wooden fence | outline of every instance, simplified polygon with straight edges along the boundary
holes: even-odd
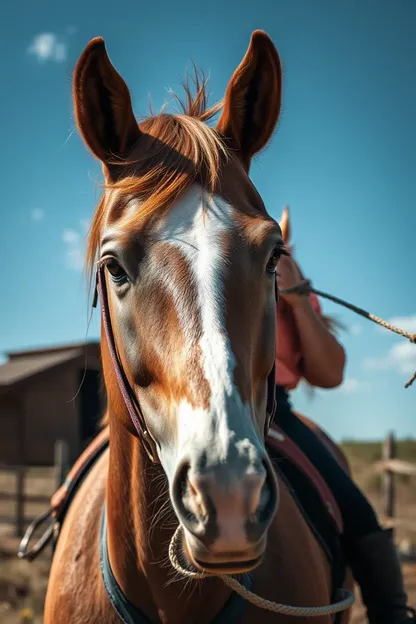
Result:
[[[383,478],[382,484],[384,521],[385,525],[393,529],[397,527],[403,528],[416,533],[416,518],[413,520],[397,518],[396,509],[396,475],[412,476],[416,477],[416,463],[404,461],[397,458],[397,446],[396,439],[392,431],[387,437],[383,445],[382,459],[373,465],[374,471],[382,474]]]
[[[50,479],[41,479],[46,482],[41,492],[35,493],[31,492],[30,488],[33,478],[30,473],[30,468],[24,465],[12,466],[1,466],[0,470],[3,476],[10,476],[11,478],[5,478],[8,487],[4,487],[4,491],[0,491],[0,504],[4,503],[7,511],[0,510],[0,522],[15,524],[15,532],[18,537],[22,537],[27,527],[29,521],[33,520],[33,515],[27,513],[28,504],[32,507],[36,504],[44,509],[48,507],[52,493],[63,483],[68,469],[68,445],[65,441],[59,440],[55,442],[55,450],[54,467],[49,470]],[[14,503],[15,512],[12,518],[9,512],[8,502]],[[10,486],[10,482],[14,478],[14,488]]]

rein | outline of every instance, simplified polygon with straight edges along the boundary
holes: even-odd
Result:
[[[262,598],[251,591],[243,585],[236,579],[227,575],[218,575],[226,585],[256,607],[261,608],[276,613],[284,614],[289,616],[306,617],[314,617],[339,613],[347,609],[353,605],[355,600],[353,593],[346,589],[342,589],[338,591],[339,602],[327,605],[316,607],[299,607],[278,603]],[[181,547],[180,544],[183,534],[183,527],[179,525],[169,545],[169,557],[173,567],[185,577],[196,579],[203,579],[208,577],[209,575],[185,569],[180,563],[178,553]]]
[[[296,286],[279,291],[282,294],[296,294],[306,296],[313,293],[320,297],[324,298],[344,307],[390,331],[391,331],[408,339],[412,344],[416,345],[416,333],[411,333],[389,323],[381,318],[376,316],[369,312],[344,300],[314,288],[309,280],[303,280],[296,285]],[[416,370],[404,386],[406,389],[411,386],[416,379]]]

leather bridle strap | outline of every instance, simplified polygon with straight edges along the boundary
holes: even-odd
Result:
[[[152,462],[157,463],[157,456],[155,443],[148,432],[144,416],[124,372],[123,368],[118,355],[113,331],[111,321],[108,300],[107,290],[103,266],[102,265],[97,268],[96,283],[96,290],[93,302],[93,307],[97,306],[97,296],[99,294],[102,319],[109,352],[117,379],[118,385],[132,422],[143,445]]]
[[[267,381],[267,393],[266,416],[265,429],[264,436],[266,440],[270,428],[275,416],[276,411],[277,407],[276,392],[276,366],[275,361],[271,371],[269,374]]]
[[[276,411],[277,407],[276,388],[276,355],[275,355],[272,369],[269,374],[267,381],[267,392],[266,415],[264,438],[266,439],[270,428],[275,416]],[[277,305],[279,297],[279,293],[277,279],[275,279],[275,300]],[[277,314],[276,316],[276,323],[277,321]]]
[[[147,429],[146,422],[143,413],[127,379],[118,355],[110,315],[106,282],[104,272],[105,269],[103,265],[99,265],[97,269],[96,280],[96,287],[92,304],[94,308],[97,306],[97,299],[99,295],[103,325],[107,343],[120,391],[132,422],[143,445],[151,461],[155,463],[158,461],[155,441],[151,437]],[[270,426],[273,421],[276,410],[276,393],[275,370],[276,365],[275,360],[272,369],[268,376],[267,385],[267,397],[265,430],[264,435],[267,436]],[[277,282],[276,284],[276,302],[278,297]]]

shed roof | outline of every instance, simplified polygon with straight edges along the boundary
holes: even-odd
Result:
[[[90,349],[98,351],[100,344],[98,340],[92,340],[90,341],[76,342],[51,346],[46,347],[34,348],[27,350],[8,351],[6,354],[9,360],[13,360],[19,358],[53,354],[62,353],[67,353],[70,351],[82,349],[85,351]]]
[[[79,347],[58,352],[41,353],[37,352],[31,353],[21,354],[15,359],[13,358],[4,364],[0,366],[0,387],[8,387],[13,385],[18,382],[61,364],[72,360],[79,357],[84,352]]]

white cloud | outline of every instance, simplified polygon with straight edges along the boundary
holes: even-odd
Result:
[[[80,234],[74,230],[72,229],[65,229],[62,236],[64,243],[68,244],[69,245],[76,245],[79,243],[80,239]]]
[[[346,393],[349,393],[354,392],[358,389],[359,385],[359,381],[357,379],[351,378],[347,378],[347,380],[346,378],[341,386],[340,385],[339,391]]]
[[[416,333],[416,314],[412,314],[407,316],[398,316],[388,319],[389,323],[405,331],[412,333]],[[381,326],[377,324],[377,330],[387,336],[392,336],[392,333]]]
[[[412,333],[416,333],[416,314],[412,315],[399,317],[394,317],[388,321],[389,323],[406,331]]]
[[[90,226],[90,221],[86,219],[81,219],[80,222],[80,224],[83,230],[84,234],[87,234],[89,230]]]
[[[28,47],[27,52],[32,55],[36,56],[39,61],[42,62],[48,61],[61,62],[65,61],[67,54],[67,45],[58,35],[51,33],[42,33],[35,36],[30,46]]]
[[[44,210],[38,208],[31,211],[31,217],[33,221],[40,221],[44,219],[45,215],[45,214]]]
[[[370,385],[368,381],[362,381],[355,378],[345,378],[344,382],[337,388],[335,390],[341,393],[348,394],[356,392],[366,388]]]
[[[84,263],[84,257],[85,251],[84,247],[85,243],[85,233],[87,220],[80,220],[80,228],[82,232],[72,229],[65,229],[62,234],[62,239],[65,245],[65,252],[66,264],[69,269],[80,271],[83,269]]]
[[[416,345],[403,341],[395,345],[388,351],[386,355],[378,357],[366,358],[363,362],[363,367],[368,370],[394,370],[402,374],[412,374],[416,368]]]

